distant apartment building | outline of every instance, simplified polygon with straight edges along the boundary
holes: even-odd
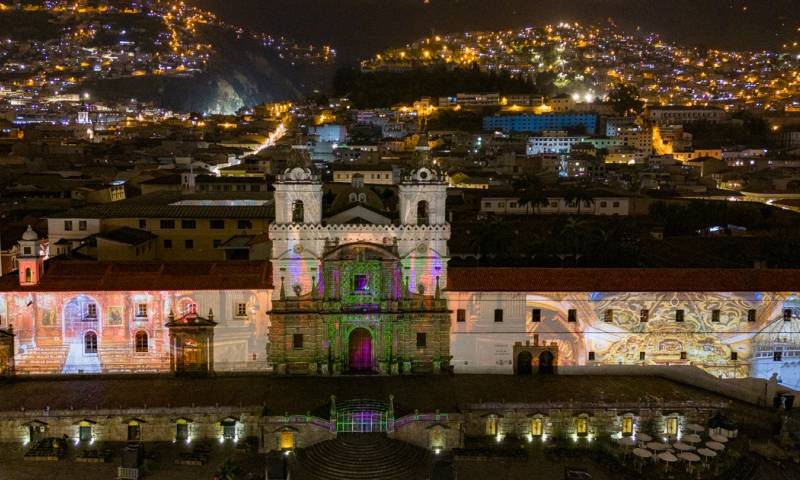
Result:
[[[583,136],[571,136],[566,134],[566,132],[555,132],[539,136],[535,136],[528,139],[526,150],[526,155],[531,156],[547,153],[564,154],[569,153],[573,145],[587,141],[587,137]]]
[[[401,172],[400,168],[392,165],[372,164],[335,164],[331,167],[332,171],[333,183],[344,183],[351,184],[355,176],[360,175],[365,185],[394,185],[399,183],[401,178]]]
[[[500,105],[500,97],[499,93],[494,92],[490,93],[457,93],[456,98],[456,104],[466,108],[473,107],[488,107]]]
[[[49,255],[54,256],[75,252],[101,260],[212,260],[265,258],[269,249],[265,233],[273,214],[272,193],[212,193],[185,195],[175,192],[160,192],[122,201],[74,209],[48,217]]]
[[[719,148],[714,148],[710,149],[695,149],[687,151],[677,152],[673,152],[674,159],[682,163],[686,163],[693,160],[704,157],[708,157],[722,159],[722,150]]]
[[[581,201],[573,200],[569,201],[562,196],[548,196],[546,204],[534,205],[520,203],[518,198],[510,197],[485,197],[481,199],[480,212],[484,214],[507,215],[529,215],[533,214],[554,215],[595,215],[599,216],[606,215],[630,215],[631,209],[631,203],[630,198],[622,196],[598,196],[589,201]]]
[[[343,125],[330,123],[332,124],[327,124],[311,126],[308,129],[308,134],[316,139],[317,142],[337,143],[341,143],[345,141],[347,137],[347,128]]]
[[[541,132],[551,130],[565,130],[569,129],[580,130],[590,135],[595,134],[598,123],[598,115],[593,113],[548,113],[544,114],[506,114],[483,117],[483,129],[490,131],[517,132]]]
[[[655,124],[660,126],[671,125],[679,125],[698,122],[706,122],[715,124],[720,123],[725,120],[727,116],[726,112],[720,109],[711,107],[700,107],[667,106],[663,107],[651,107],[646,110],[646,118]]]

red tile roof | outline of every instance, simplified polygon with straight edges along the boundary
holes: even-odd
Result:
[[[165,290],[205,290],[272,289],[271,264],[265,261],[187,262],[102,262],[54,259],[46,263],[45,273],[39,285],[34,287],[24,287],[19,285],[17,272],[0,277],[0,292],[17,291],[142,291]]]
[[[452,267],[448,269],[447,291],[524,292],[647,292],[653,291],[676,292],[757,292],[761,291],[776,292],[800,291],[800,270],[780,269],[741,269],[613,268],[508,268]]]

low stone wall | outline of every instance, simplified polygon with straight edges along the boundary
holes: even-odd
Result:
[[[594,365],[590,366],[558,366],[558,375],[607,375],[630,376],[655,376],[706,390],[759,406],[766,406],[770,405],[777,388],[777,382],[774,378],[769,380],[755,379],[746,383],[736,383],[718,378],[695,366],[683,365],[664,366],[660,365]]]

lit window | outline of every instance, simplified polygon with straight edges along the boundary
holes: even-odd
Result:
[[[485,430],[487,435],[494,436],[498,434],[498,423],[499,423],[497,415],[492,414],[487,417],[486,420]]]
[[[677,435],[678,431],[678,416],[671,416],[667,418],[666,427],[666,434],[672,436]]]
[[[280,433],[279,440],[279,448],[282,450],[292,450],[294,447],[294,433],[290,431],[285,431]]]

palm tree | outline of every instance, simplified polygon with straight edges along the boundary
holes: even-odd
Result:
[[[549,205],[549,200],[547,196],[544,192],[539,177],[533,175],[529,175],[515,180],[512,185],[515,194],[518,198],[519,206],[530,205],[535,214],[537,207]]]
[[[565,202],[570,203],[577,202],[578,208],[578,213],[580,216],[581,212],[582,204],[586,203],[587,204],[594,205],[594,198],[590,191],[580,188],[570,188],[564,195]]]

